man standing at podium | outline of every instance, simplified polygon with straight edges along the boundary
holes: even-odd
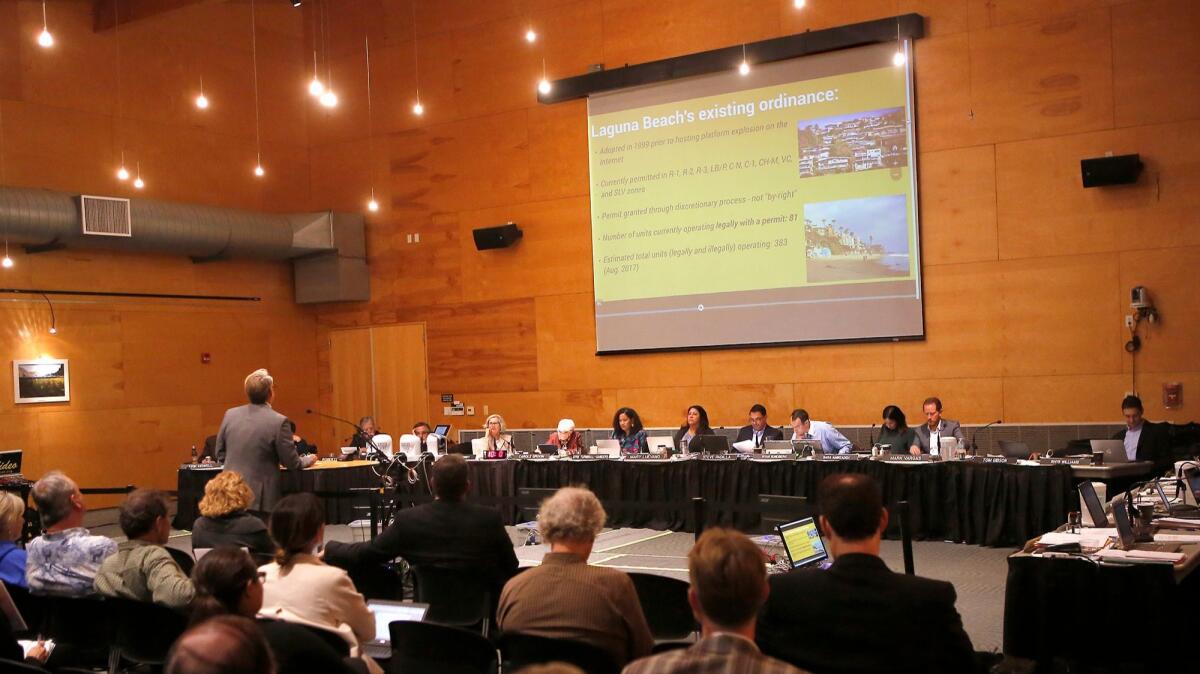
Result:
[[[254,493],[253,510],[268,512],[282,496],[280,482],[280,464],[293,471],[312,465],[316,455],[298,456],[294,445],[291,427],[286,417],[272,409],[270,404],[273,398],[273,379],[266,369],[258,369],[246,377],[244,385],[249,404],[227,410],[217,434],[216,445],[217,460],[224,462],[224,469],[238,472]]]

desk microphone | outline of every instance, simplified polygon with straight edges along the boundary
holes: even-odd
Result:
[[[976,430],[972,436],[971,445],[972,453],[977,455],[978,447],[976,440],[978,433],[996,424],[1002,423],[1002,420],[998,419]]]
[[[874,431],[877,425],[876,423],[872,423],[869,433],[869,446],[874,447],[875,443],[874,436]]]
[[[364,439],[366,446],[370,448],[376,454],[380,453],[378,448],[370,437],[367,436],[363,428],[351,421],[336,416],[330,415],[309,408],[305,410],[306,414],[312,414],[321,417],[341,422],[350,425],[356,429],[356,436],[360,436]]]

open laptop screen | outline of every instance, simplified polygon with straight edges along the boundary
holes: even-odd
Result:
[[[829,557],[814,518],[807,517],[777,527],[792,568],[798,568],[821,562]]]
[[[448,436],[451,426],[448,424],[438,424],[433,431],[434,434],[444,437]]]
[[[390,643],[390,636],[389,623],[396,621],[411,621],[418,622],[422,621],[429,605],[424,603],[409,603],[380,600],[368,600],[367,605],[374,613],[376,624],[376,631],[375,642],[380,643]]]
[[[1079,484],[1078,489],[1085,505],[1088,510],[1093,523],[1093,526],[1103,528],[1108,526],[1108,519],[1105,513],[1104,505],[1101,502],[1091,482],[1086,481]]]

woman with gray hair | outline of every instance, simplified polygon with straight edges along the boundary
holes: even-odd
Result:
[[[611,655],[615,664],[621,665],[650,653],[653,641],[631,579],[618,569],[587,565],[596,536],[604,526],[606,515],[597,497],[586,488],[568,487],[561,489],[541,504],[537,519],[539,531],[550,546],[540,565],[516,576],[506,584],[501,594],[497,614],[497,623],[501,631],[585,642],[603,649]]]

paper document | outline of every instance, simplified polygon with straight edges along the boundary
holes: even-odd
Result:
[[[1154,542],[1171,542],[1194,543],[1200,543],[1200,533],[1154,533]]]
[[[755,448],[754,443],[752,439],[733,443],[731,446],[733,450],[743,453],[753,453]]]
[[[1122,561],[1136,563],[1177,563],[1183,560],[1185,556],[1183,553],[1176,553],[1136,550],[1129,551],[1113,549],[1104,549],[1095,553],[1102,559],[1112,561]]]

